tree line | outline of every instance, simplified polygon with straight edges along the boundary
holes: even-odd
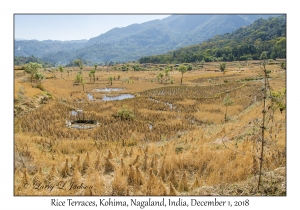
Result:
[[[41,64],[43,68],[49,68],[54,66],[54,63],[48,62],[36,57],[32,55],[32,56],[27,57],[23,56],[14,56],[14,65],[17,66],[24,66],[26,64],[31,63],[29,62]]]

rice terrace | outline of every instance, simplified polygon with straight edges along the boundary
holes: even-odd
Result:
[[[216,47],[212,47],[209,41],[200,46],[202,50],[194,60],[188,60],[186,54],[192,47],[181,53],[176,51],[158,56],[144,56],[133,61],[91,64],[80,58],[72,59],[71,65],[47,66],[36,61],[20,64],[15,61],[14,72],[14,195],[56,195],[153,196],[163,196],[208,195],[219,196],[286,195],[286,62],[285,55],[279,54],[278,48],[275,55],[271,56],[271,50],[255,51],[251,58],[237,57],[231,59],[234,53],[213,54]],[[264,47],[279,45],[282,37],[274,37],[275,41],[269,41]],[[276,18],[264,20],[274,22]],[[224,49],[220,45],[216,44],[218,49]],[[206,45],[211,50],[202,49]],[[210,41],[221,44],[217,40]],[[174,59],[167,60],[172,55]]]

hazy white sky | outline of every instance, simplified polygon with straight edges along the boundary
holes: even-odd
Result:
[[[141,23],[156,19],[161,19],[166,17],[170,15],[110,15],[96,15],[92,14],[84,15],[80,15],[76,14],[72,15],[57,15],[53,14],[49,15],[41,14],[14,14],[14,37],[17,39],[27,39],[48,40],[48,39],[55,40],[72,40],[89,39],[97,36],[108,31],[113,28],[118,27],[124,27],[136,23]]]

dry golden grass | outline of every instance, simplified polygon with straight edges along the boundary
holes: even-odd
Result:
[[[84,72],[87,82],[84,93],[81,86],[73,86],[74,77],[79,69],[74,69],[68,76],[64,71],[62,80],[57,73],[57,78],[47,79],[42,83],[46,90],[54,98],[32,110],[15,116],[15,172],[14,195],[180,195],[211,194],[209,186],[229,186],[236,183],[244,183],[252,177],[256,177],[259,169],[260,140],[262,113],[262,82],[256,81],[243,81],[263,73],[258,64],[250,64],[240,69],[233,63],[228,65],[228,71],[224,74],[220,72],[208,71],[217,68],[218,63],[206,64],[206,70],[197,70],[184,74],[183,85],[179,85],[181,74],[175,71],[170,75],[174,78],[174,84],[158,84],[156,77],[158,71],[126,72],[115,71],[107,67],[101,67],[96,74],[96,84],[89,83],[88,70]],[[263,169],[264,173],[286,166],[286,116],[285,111],[281,114],[278,109],[275,113],[268,112],[265,152]],[[111,75],[121,79],[113,81],[112,87],[125,88],[121,92],[135,94],[135,98],[122,101],[111,101],[105,102],[89,101],[86,94],[96,88],[110,87],[107,77]],[[100,124],[97,128],[86,130],[73,129],[66,127],[65,123],[70,117],[71,109],[84,109],[85,119],[97,120]],[[15,81],[15,98],[19,97],[21,85],[24,98],[31,103],[43,92],[37,89],[20,77]],[[274,90],[280,90],[285,87],[285,74],[277,65],[268,65],[266,69],[272,69],[270,85]],[[135,120],[123,120],[115,116],[124,104],[135,113]],[[233,99],[234,104],[228,107],[228,120],[225,124],[224,117],[226,108],[223,103],[223,99],[226,94]],[[221,196],[225,187],[215,187]],[[133,83],[126,83],[124,78],[132,78]],[[249,190],[250,195],[259,193]],[[265,189],[269,189],[266,178]]]

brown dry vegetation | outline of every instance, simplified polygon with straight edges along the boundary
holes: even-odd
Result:
[[[156,76],[160,67],[149,64],[145,71],[135,72],[131,71],[125,72],[115,70],[111,67],[98,67],[96,73],[96,82],[90,81],[88,73],[92,67],[85,67],[83,72],[86,82],[84,92],[81,85],[74,87],[74,78],[79,68],[69,68],[70,73],[64,72],[62,80],[57,72],[57,78],[53,78],[52,73],[47,73],[48,79],[43,81],[41,89],[29,82],[25,75],[15,76],[15,98],[14,179],[14,195],[263,195],[285,195],[286,137],[286,112],[268,110],[262,185],[257,192],[261,133],[263,88],[262,76],[263,72],[260,63],[249,63],[239,69],[237,63],[228,63],[225,73],[214,71],[218,69],[218,63],[207,63],[203,69],[196,68],[184,74],[183,85],[180,85],[181,73],[174,70],[169,73],[175,84],[158,83]],[[74,109],[84,109],[85,119],[97,120],[100,125],[92,129],[84,130],[74,129],[66,127],[66,120],[70,120],[70,112]],[[271,70],[270,88],[275,91],[285,88],[285,70],[281,70],[279,65],[269,63],[266,70]],[[100,101],[103,96],[119,95],[125,93],[135,94],[135,98],[118,101]],[[134,120],[124,120],[116,115],[124,105],[135,114]],[[228,109],[226,123],[224,117],[226,108],[222,101],[228,95],[234,102]],[[124,88],[118,92],[95,92],[93,88]],[[92,94],[95,100],[88,100],[87,93]],[[108,76],[114,76],[115,80],[110,84]],[[271,105],[269,99],[267,107]]]

